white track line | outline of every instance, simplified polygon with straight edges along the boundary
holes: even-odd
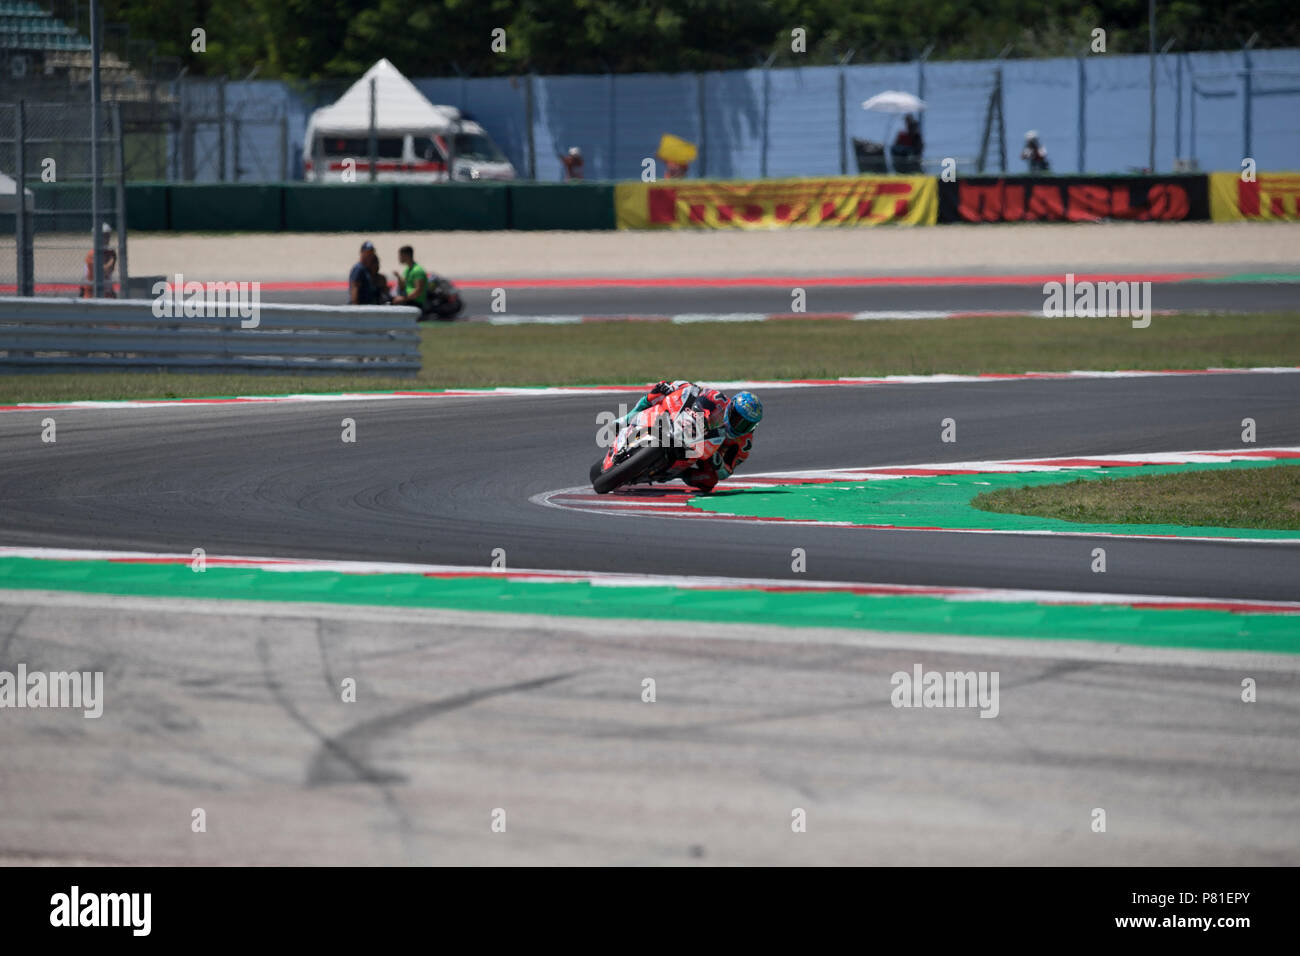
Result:
[[[766,521],[732,513],[692,508],[686,500],[645,498],[633,499],[608,495],[598,496],[588,484],[544,492],[529,497],[531,502],[540,506],[585,513],[684,520],[745,521],[786,526],[846,527],[891,532],[1111,538],[1172,542],[1183,541],[1300,546],[1300,538],[1231,537],[1204,535],[1165,535],[1113,532],[1024,529],[937,528],[862,524],[856,522],[810,519],[779,519]],[[761,490],[783,480],[829,480],[839,482],[893,480],[911,477],[943,477],[889,473],[897,471],[957,471],[987,473],[1053,472],[1077,470],[1103,471],[1095,466],[1068,463],[1077,460],[1143,464],[1188,464],[1236,461],[1292,461],[1286,456],[1300,454],[1300,445],[1280,448],[1035,457],[1017,460],[956,462],[756,473],[739,480],[726,482],[724,488]],[[667,491],[676,492],[676,485],[662,485]],[[683,494],[691,493],[682,485]]]
[[[545,397],[628,393],[644,390],[650,383],[594,386],[500,387],[491,389],[405,390],[398,392],[370,392],[323,394],[299,394],[200,399],[158,399],[29,403],[0,406],[0,412],[71,410],[177,409],[264,404],[406,400],[457,398]],[[867,387],[921,384],[994,384],[1018,381],[1040,381],[1262,374],[1300,374],[1300,367],[1253,367],[1249,368],[1211,368],[1199,370],[1154,370],[1031,372],[1000,375],[899,375],[875,377],[843,377],[832,380],[748,380],[711,382],[718,388],[764,390],[842,387]]]

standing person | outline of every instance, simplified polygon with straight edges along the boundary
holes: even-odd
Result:
[[[664,160],[664,179],[676,179],[685,178],[689,167],[689,163],[683,163],[670,160]]]
[[[376,304],[389,304],[393,301],[389,282],[383,275],[379,258],[376,252],[372,252],[368,264],[372,286],[375,291]]]
[[[404,245],[398,251],[399,261],[405,267],[400,271],[395,271],[397,295],[392,299],[393,304],[418,306],[424,312],[428,299],[428,277],[426,271],[414,259],[412,246]]]
[[[893,146],[897,150],[906,150],[914,152],[918,157],[923,151],[923,141],[918,120],[914,114],[906,114],[904,122],[906,127],[898,133]]]
[[[109,246],[112,230],[108,223],[103,223],[99,237],[102,273],[102,297],[116,298],[113,286],[112,277],[116,263],[116,252]],[[94,263],[95,253],[93,249],[86,254],[84,275],[80,288],[80,298],[94,298]]]
[[[562,162],[566,181],[579,181],[583,179],[584,159],[579,146],[571,146],[566,155],[560,157]]]
[[[373,305],[379,302],[378,289],[374,281],[372,269],[377,267],[378,259],[371,241],[365,241],[361,246],[359,260],[352,267],[349,277],[349,303],[355,305]]]
[[[914,114],[907,114],[905,118],[905,128],[899,132],[891,148],[891,153],[895,172],[906,173],[919,173],[921,169],[921,159],[923,151],[923,142],[919,122]]]
[[[1048,172],[1050,168],[1047,159],[1047,151],[1040,143],[1037,131],[1031,130],[1026,133],[1025,144],[1020,157],[1027,161],[1029,172],[1033,173],[1040,172]]]

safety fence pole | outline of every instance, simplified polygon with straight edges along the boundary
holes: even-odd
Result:
[[[1244,94],[1242,126],[1243,130],[1243,145],[1242,158],[1252,157],[1253,70],[1249,43],[1243,49],[1244,70],[1243,75],[1243,90]]]
[[[697,106],[699,122],[698,176],[704,179],[707,175],[707,120],[705,79],[706,74],[700,71],[697,75]]]
[[[1156,163],[1156,56],[1155,43],[1156,35],[1155,0],[1149,0],[1149,121],[1150,125],[1149,136],[1149,158],[1148,171],[1154,175]]]
[[[768,173],[769,129],[770,105],[770,65],[773,58],[769,57],[762,67],[763,102],[762,113],[761,146],[761,157],[760,178],[766,178]]]
[[[1085,173],[1086,153],[1086,92],[1087,76],[1085,60],[1087,53],[1080,53],[1078,57],[1078,92],[1077,167],[1080,174]]]
[[[218,82],[218,106],[217,111],[218,133],[218,178],[220,182],[227,182],[227,146],[226,133],[227,117],[226,78],[222,77]]]
[[[16,104],[15,129],[16,161],[16,185],[15,234],[17,251],[16,268],[18,291],[19,296],[30,296],[34,295],[33,234],[32,224],[28,220],[26,206],[26,163],[25,104],[20,99]]]
[[[371,77],[369,84],[369,120],[368,141],[369,181],[373,183],[377,180],[378,148],[377,113],[377,77]],[[449,164],[448,173],[450,179],[451,169]]]
[[[90,16],[92,55],[90,118],[91,188],[92,269],[91,288],[93,297],[97,299],[102,296],[103,284],[102,252],[104,245],[100,231],[99,215],[101,206],[101,176],[99,107],[101,94],[100,77],[100,49],[102,41],[100,26],[100,10],[98,0],[91,0]]]
[[[608,98],[609,106],[608,129],[608,169],[606,179],[618,179],[617,160],[616,116],[616,75],[611,71],[608,75]]]
[[[1183,99],[1183,54],[1175,54],[1176,91],[1175,102],[1175,155],[1181,158],[1183,154],[1182,127]]]
[[[112,133],[115,140],[117,173],[116,180],[116,209],[119,271],[121,298],[129,298],[128,235],[126,208],[124,131],[123,122],[121,117],[122,109],[120,102],[114,102],[112,106],[111,116],[113,125]]]
[[[837,72],[837,85],[839,141],[839,162],[841,175],[846,175],[848,171],[846,148],[847,127],[846,106],[846,81],[844,68],[842,64]]]
[[[525,76],[525,118],[528,158],[528,178],[535,181],[537,177],[534,124],[535,120],[535,75],[531,72]]]

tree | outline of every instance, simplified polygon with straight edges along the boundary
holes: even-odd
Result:
[[[988,58],[1011,44],[1011,57],[1067,55],[1079,49],[1096,26],[1106,30],[1108,53],[1143,53],[1147,46],[1147,0],[1105,0],[1083,5],[1065,0],[519,0],[260,0],[105,0],[106,19],[127,22],[133,38],[153,40],[160,54],[180,57],[193,74],[242,75],[257,67],[260,76],[312,80],[355,77],[383,56],[411,75],[509,75],[529,71],[544,73],[669,72],[748,68],[772,55],[781,64],[831,63],[852,49],[857,61],[910,61],[933,43],[932,59]],[[1235,49],[1255,31],[1262,47],[1300,45],[1300,8],[1291,0],[1221,0],[1213,4],[1184,0],[1160,0],[1158,37],[1177,40],[1181,49]],[[791,29],[807,30],[808,53],[796,54],[790,50]],[[207,31],[206,53],[191,50],[191,31],[198,26]],[[506,30],[506,51],[491,50],[492,30]]]

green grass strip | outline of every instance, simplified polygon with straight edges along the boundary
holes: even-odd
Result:
[[[422,369],[417,376],[386,378],[352,375],[116,372],[0,375],[0,403],[400,390],[559,384],[571,385],[657,381],[666,374],[697,381],[823,379],[901,375],[1012,373],[1047,371],[1276,366],[1300,366],[1299,312],[1235,315],[1188,314],[1156,317],[1149,328],[1133,329],[1129,318],[1044,318],[1031,316],[904,322],[797,319],[744,324],[742,337],[733,323],[702,323],[667,327],[658,323],[614,322],[548,326],[495,326],[484,323],[431,323],[421,330]],[[870,308],[870,295],[864,292],[862,308]]]
[[[971,505],[986,511],[1060,519],[1072,523],[1122,523],[1128,526],[1172,524],[1187,527],[1285,530],[1300,534],[1300,466],[1280,464],[1269,467],[1242,469],[1194,469],[1177,473],[1118,478],[1084,478],[1069,482],[1001,490],[976,496]]]

